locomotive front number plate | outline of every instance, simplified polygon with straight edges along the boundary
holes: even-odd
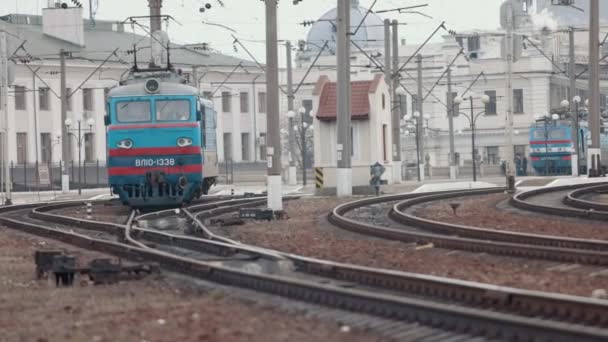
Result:
[[[174,158],[147,158],[143,159],[136,159],[135,162],[135,167],[145,167],[166,166],[174,166],[176,165],[175,160]]]

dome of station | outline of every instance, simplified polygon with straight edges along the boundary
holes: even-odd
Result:
[[[306,51],[317,53],[328,40],[328,48],[324,54],[336,54],[337,28],[336,24],[337,12],[337,7],[326,13],[312,25],[307,37],[306,44]],[[383,21],[379,16],[374,13],[369,13],[358,31],[352,38],[361,48],[377,48],[381,49],[384,45],[384,34]],[[351,31],[355,31],[367,13],[368,9],[359,6],[359,0],[351,0],[351,7],[350,11],[351,17]]]

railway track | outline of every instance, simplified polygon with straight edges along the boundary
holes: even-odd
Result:
[[[523,210],[553,215],[599,220],[605,221],[608,220],[608,205],[600,203],[587,199],[582,199],[585,196],[608,190],[608,184],[604,183],[596,183],[594,184],[584,184],[554,187],[536,189],[519,193],[512,197],[510,204],[515,207]]]
[[[593,196],[602,195],[606,194],[608,191],[608,184],[602,184],[600,185],[596,185],[583,188],[572,191],[564,198],[564,203],[573,207],[589,211],[593,211],[608,212],[608,202],[600,202],[592,200]]]
[[[354,232],[387,239],[424,244],[432,244],[436,247],[478,253],[485,253],[505,256],[541,259],[563,262],[603,266],[608,265],[608,243],[603,241],[555,237],[540,235],[500,231],[441,222],[418,217],[408,210],[415,206],[440,200],[470,196],[491,194],[503,192],[502,187],[477,190],[456,191],[428,194],[407,194],[365,199],[341,205],[335,208],[329,215],[329,222],[341,228]],[[347,217],[348,213],[358,209],[378,204],[396,202],[392,207],[389,213],[389,217],[400,225],[396,227],[386,227],[359,221],[355,219]]]
[[[397,272],[391,272],[300,257],[238,244],[208,232],[205,239],[134,227],[135,218],[133,213],[128,226],[75,219],[51,213],[74,203],[60,203],[38,207],[12,208],[31,211],[30,216],[48,222],[124,237],[130,244],[96,238],[82,234],[6,217],[7,209],[0,211],[0,221],[7,225],[32,233],[131,259],[143,259],[157,262],[171,270],[229,285],[235,285],[297,299],[390,318],[418,322],[459,334],[463,333],[501,339],[524,338],[555,340],[597,340],[608,338],[605,330],[608,307],[583,298],[534,292]],[[244,205],[254,205],[255,199],[248,203],[215,205],[209,204],[201,211],[186,209],[186,215],[191,224],[199,226],[201,231],[205,231],[200,218],[228,212]],[[263,267],[256,272],[241,268],[241,264],[260,260],[279,267]],[[215,255],[215,260],[204,259],[205,255]],[[179,250],[194,252],[185,257]],[[444,335],[444,330],[436,335]]]

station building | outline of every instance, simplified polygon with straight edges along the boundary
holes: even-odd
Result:
[[[465,97],[474,96],[473,113],[486,112],[476,122],[476,158],[481,161],[487,171],[499,174],[499,164],[506,154],[505,129],[507,107],[506,102],[506,66],[502,45],[505,30],[452,32],[447,28],[439,33],[440,37],[421,49],[423,75],[422,84],[425,100],[423,104],[423,149],[421,153],[428,176],[449,176],[449,153],[448,98],[461,95],[468,89]],[[528,155],[529,127],[535,123],[536,116],[565,111],[560,106],[561,101],[568,98],[569,81],[566,72],[568,65],[568,27],[571,20],[579,20],[571,24],[584,22],[580,15],[568,16],[564,9],[550,6],[547,2],[521,0],[522,9],[518,32],[527,37],[519,40],[517,61],[514,65],[513,92],[514,130],[514,154]],[[336,29],[335,25],[336,9],[332,9],[313,24],[305,40],[300,42],[293,79],[304,79],[304,84],[295,97],[305,102],[314,91],[315,81],[324,75],[334,80],[336,73]],[[365,17],[360,29],[352,39],[351,50],[351,80],[368,80],[381,73],[379,66],[384,64],[384,36],[383,19],[374,13],[365,16],[368,10],[360,6],[358,0],[351,1],[351,25],[357,25]],[[399,59],[401,65],[411,59],[400,74],[400,81],[408,94],[397,99],[391,99],[392,103],[400,102],[402,108],[401,139],[404,176],[415,174],[416,150],[415,132],[407,127],[416,108],[417,82],[417,62],[412,56],[420,46],[416,44],[409,44],[403,36],[399,41]],[[462,113],[471,115],[470,101],[454,107],[455,158],[462,175],[470,174],[472,158],[470,122]],[[580,75],[577,81],[577,94],[585,99],[588,90],[588,75],[585,71],[588,51],[588,31],[575,33],[576,71]],[[602,68],[602,109],[607,115],[608,73]],[[448,86],[445,74],[446,68],[462,48],[464,53],[452,65],[452,93],[448,95]],[[485,105],[480,101],[483,94],[490,96],[490,103]]]
[[[120,22],[83,19],[82,7],[52,7],[43,9],[42,15],[12,14],[0,16],[0,29],[7,32],[9,54],[13,54],[9,63],[11,83],[8,104],[9,124],[11,129],[9,159],[16,165],[53,162],[61,161],[61,144],[60,51],[65,50],[67,88],[70,95],[67,104],[69,117],[74,123],[72,129],[81,121],[81,152],[84,161],[105,164],[106,159],[104,118],[106,93],[125,77],[133,63],[133,43],[139,47],[137,58],[139,66],[145,68],[150,60],[149,38],[130,32],[130,25]],[[266,106],[265,75],[255,63],[215,52],[202,45],[186,46],[172,45],[171,62],[186,78],[190,84],[199,88],[201,96],[212,99],[218,113],[218,154],[221,161],[228,159],[238,162],[260,160],[265,154]],[[78,162],[78,143],[73,135],[71,141],[72,160]],[[90,118],[94,119],[94,127],[88,127],[86,123]],[[0,120],[4,119],[3,107],[0,107]]]

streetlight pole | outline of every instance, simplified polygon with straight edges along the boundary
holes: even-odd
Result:
[[[412,114],[412,117],[414,121],[415,129],[416,151],[416,166],[418,182],[421,182],[422,178],[420,163],[421,156],[419,139],[420,135],[420,127],[419,122],[421,121],[420,112],[416,111]]]
[[[303,186],[307,186],[306,167],[306,134],[306,130],[304,118],[304,113],[305,115],[306,110],[304,107],[300,107],[299,112],[301,116],[301,135],[302,157],[302,168]]]
[[[579,104],[581,101],[581,96],[574,96],[573,100],[575,105],[575,114],[574,112],[575,117],[574,121],[575,125],[575,134],[573,135],[574,139],[575,148],[574,149],[574,153],[576,156],[575,165],[576,163],[576,176],[580,175],[580,157],[579,128]]]
[[[68,135],[73,135],[76,139],[78,150],[78,164],[79,162],[78,169],[78,194],[81,195],[82,193],[82,184],[81,180],[82,170],[82,155],[81,151],[82,143],[85,137],[82,133],[81,120],[77,120],[77,129],[72,129],[70,128],[72,124],[72,120],[68,118],[64,121]],[[92,128],[94,124],[94,120],[91,118],[86,121],[89,127],[87,131],[92,133]],[[77,135],[75,136],[71,131],[76,131]]]
[[[297,183],[296,167],[294,157],[295,159],[295,149],[294,132],[292,128],[293,124],[293,117],[288,117],[289,147],[289,166],[288,179],[289,185],[296,185]],[[293,75],[292,64],[292,55],[291,48],[292,50],[291,42],[288,40],[286,43],[286,54],[287,74],[287,97],[288,111],[293,111],[294,109]],[[305,180],[304,183],[305,186]]]
[[[480,115],[485,113],[487,111],[485,109],[477,114],[474,114],[474,109],[473,96],[469,96],[470,106],[470,116],[464,113],[460,113],[469,120],[470,127],[471,129],[472,161],[473,181],[476,182],[477,180],[476,159],[475,148],[475,134],[476,122]],[[453,105],[460,105],[464,100],[462,97],[458,96],[453,99]],[[487,95],[483,95],[481,98],[483,104],[486,105],[490,102],[490,97]]]

